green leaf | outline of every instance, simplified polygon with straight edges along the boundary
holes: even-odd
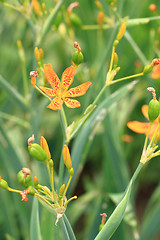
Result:
[[[30,239],[33,240],[39,240],[43,239],[41,237],[41,232],[39,219],[39,215],[38,200],[35,196],[34,198],[32,208],[31,218],[30,229]]]
[[[102,229],[96,237],[95,240],[109,240],[119,225],[122,220],[124,216],[125,212],[130,196],[132,185],[132,181],[130,181],[130,183],[124,196],[112,214]]]
[[[16,92],[18,91],[12,87],[7,81],[8,80],[5,80],[0,74],[0,85],[3,90],[4,91],[6,92],[10,100],[17,104],[18,105],[19,105],[24,112],[25,109],[25,111],[29,109],[29,106],[26,101],[23,97],[23,96],[18,93],[20,92]]]

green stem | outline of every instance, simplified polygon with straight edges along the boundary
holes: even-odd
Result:
[[[59,112],[60,121],[62,129],[64,141],[66,141],[67,138],[66,135],[67,121],[66,116],[62,105],[62,108]]]
[[[84,30],[101,30],[99,29],[104,30],[108,29],[113,28],[113,26],[108,24],[103,24],[102,26],[96,25],[84,25],[81,27],[83,31]],[[115,23],[117,24],[114,24],[114,27],[119,25],[119,23]]]
[[[92,106],[93,108],[95,106],[104,92],[106,90],[107,86],[108,85],[104,85],[104,86],[100,91],[95,100],[93,101]]]
[[[66,240],[71,240],[69,236],[69,234],[66,226],[63,218],[61,218],[60,221],[61,221],[61,225],[63,228],[63,230],[65,237]]]
[[[156,135],[160,125],[160,123],[158,123],[158,124],[152,138],[149,144],[151,146],[154,141]]]
[[[41,199],[43,201],[49,206],[53,209],[54,209],[52,204],[43,197],[40,195],[36,193],[34,195]]]
[[[71,175],[68,181],[67,185],[64,192],[64,195],[66,195],[66,193],[70,184],[72,177]]]
[[[57,200],[57,199],[54,187],[54,179],[53,170],[53,166],[51,169],[51,186],[54,200],[55,203],[59,202]]]
[[[113,66],[113,62],[115,50],[115,46],[113,46],[112,49],[111,61],[110,62],[109,72],[111,72]]]
[[[144,165],[140,162],[133,175],[131,179],[131,180],[133,183],[136,179],[139,173],[143,166]]]
[[[149,134],[151,127],[152,123],[150,122],[149,126],[145,140],[143,151],[144,152],[146,150],[149,136]],[[143,154],[143,153],[142,152],[142,154]]]
[[[28,129],[30,125],[29,124],[28,122],[18,117],[16,117],[6,113],[0,111],[0,118],[2,118],[15,123],[19,125],[20,126],[24,127],[24,128]]]
[[[129,79],[138,77],[143,76],[143,72],[129,76],[118,79],[115,80],[109,83],[111,84],[108,85],[111,85],[118,82],[125,80],[128,80]]]
[[[63,141],[62,148],[60,161],[59,172],[59,177],[58,190],[59,190],[62,185],[63,181],[64,169],[64,162],[62,153],[63,151],[63,147],[65,143],[64,139]]]

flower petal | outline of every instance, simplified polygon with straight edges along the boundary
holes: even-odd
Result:
[[[53,110],[61,110],[63,102],[63,100],[59,97],[55,97],[47,107],[48,108],[52,109]]]
[[[133,131],[139,133],[145,133],[146,134],[149,127],[149,124],[151,123],[145,123],[136,121],[132,121],[127,123],[128,128],[129,128]]]
[[[44,73],[47,80],[50,84],[56,93],[58,93],[61,89],[61,85],[60,81],[58,77],[52,68],[53,67],[49,64],[45,64],[44,67]]]
[[[72,66],[68,67],[70,68],[65,69],[65,70],[62,75],[62,92],[68,91],[67,90],[72,83],[74,79],[75,72],[75,68]]]
[[[153,79],[157,79],[160,78],[160,64],[159,64],[155,66],[154,65],[153,70],[152,77]]]
[[[65,93],[65,97],[76,97],[84,95],[90,86],[91,84],[91,82],[87,81],[89,82],[86,82],[74,88],[72,88],[68,91]]]
[[[142,112],[146,119],[147,118],[149,121],[148,112],[148,105],[143,105],[141,111],[142,109]]]
[[[57,92],[53,89],[41,86],[40,85],[40,89],[45,93],[47,94],[45,95],[48,95],[50,97],[55,97],[57,94]]]
[[[65,98],[63,99],[67,107],[72,108],[77,108],[81,106],[80,102],[79,101],[67,98]]]

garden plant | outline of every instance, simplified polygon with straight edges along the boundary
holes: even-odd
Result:
[[[108,0],[83,0],[79,1],[59,0],[0,0],[0,11],[1,17],[0,30],[1,34],[0,45],[1,52],[0,91],[0,207],[0,239],[15,240],[64,240],[109,240],[125,240],[129,239],[138,240],[160,240],[160,188],[159,184],[160,156],[159,140],[160,122],[160,26],[160,6],[148,0],[144,1]]]

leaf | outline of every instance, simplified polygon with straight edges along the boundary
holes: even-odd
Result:
[[[30,239],[33,240],[39,240],[43,239],[41,237],[41,232],[39,219],[39,215],[38,200],[35,196],[34,198],[32,208],[31,218],[30,229]]]
[[[19,105],[24,112],[25,109],[25,111],[29,109],[29,106],[26,101],[20,93],[15,89],[0,75],[0,85],[2,89],[6,92],[11,102],[13,101],[14,102],[18,105]]]
[[[122,220],[125,213],[125,212],[130,196],[132,184],[132,181],[130,181],[130,183],[124,196],[112,214],[102,229],[96,237],[95,240],[109,240],[119,225]]]

